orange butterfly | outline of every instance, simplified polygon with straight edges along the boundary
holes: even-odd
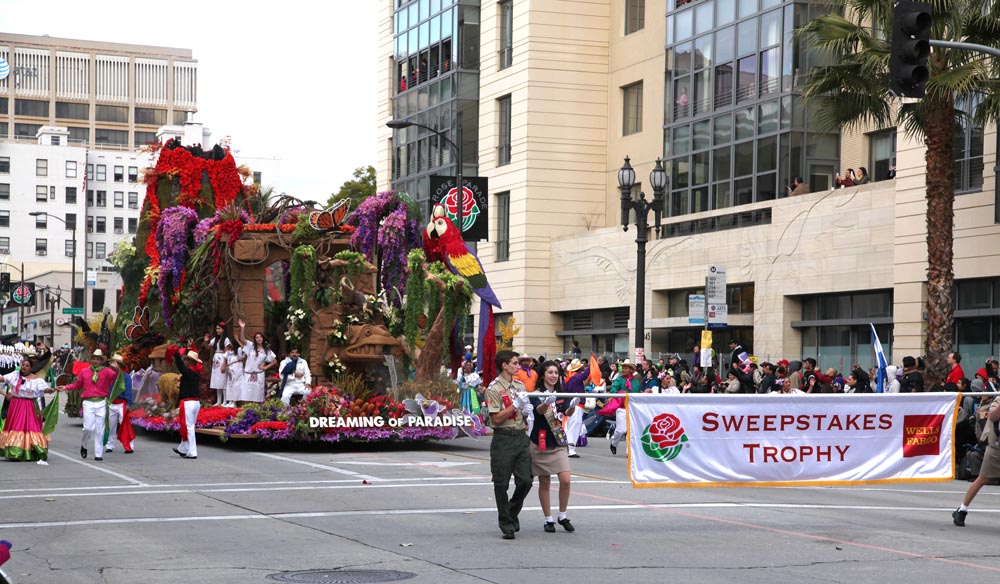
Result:
[[[133,341],[137,341],[149,332],[150,320],[149,311],[148,307],[136,307],[133,315],[132,323],[128,324],[125,329],[125,335],[128,340]]]
[[[339,226],[348,215],[349,207],[349,200],[344,199],[333,206],[323,211],[313,212],[309,214],[309,224],[318,231],[329,231]]]

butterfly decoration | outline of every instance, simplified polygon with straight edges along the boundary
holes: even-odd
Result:
[[[127,325],[125,329],[125,335],[128,340],[133,341],[137,341],[149,332],[150,322],[149,307],[136,307],[133,314],[132,322]]]
[[[451,411],[452,415],[458,418],[467,418],[472,421],[472,425],[471,429],[467,426],[463,424],[456,426],[469,437],[478,440],[479,436],[484,434],[484,427],[478,415],[476,415],[466,410],[456,408]]]
[[[346,219],[349,209],[349,200],[344,199],[326,210],[313,212],[309,216],[309,223],[315,230],[323,232],[337,228]]]
[[[422,394],[418,393],[414,399],[407,399],[403,401],[403,405],[408,413],[404,418],[408,421],[412,418],[432,418],[437,416],[443,409],[437,401],[425,398]]]

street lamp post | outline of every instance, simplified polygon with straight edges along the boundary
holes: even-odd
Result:
[[[50,348],[54,348],[56,344],[54,334],[55,307],[57,303],[61,303],[61,287],[58,285],[54,294],[51,288],[47,288],[47,298],[50,305]]]
[[[71,298],[69,303],[71,307],[75,307],[75,293],[76,271],[77,244],[76,229],[76,224],[75,222],[71,229],[73,242],[73,249],[71,273]],[[70,227],[64,219],[46,212],[30,212],[29,216],[46,216],[63,222],[66,227]],[[85,312],[84,314],[84,320],[86,319]]]
[[[425,129],[433,133],[443,140],[454,150],[457,157],[456,174],[458,211],[458,229],[464,240],[464,189],[462,173],[463,172],[462,143],[462,121],[459,117],[457,127],[457,134],[458,144],[452,141],[440,131],[428,126],[407,120],[391,120],[386,123],[387,127],[394,129],[401,129],[409,127],[417,127]]]
[[[628,231],[630,210],[635,212],[637,256],[636,295],[636,317],[635,348],[644,347],[645,333],[645,268],[646,244],[648,240],[648,212],[653,210],[657,234],[661,236],[661,220],[664,207],[664,193],[667,181],[667,175],[660,158],[656,159],[656,164],[650,175],[650,183],[653,188],[654,196],[652,201],[646,201],[644,193],[640,192],[638,199],[632,199],[632,190],[635,184],[635,172],[630,163],[630,159],[626,156],[624,166],[619,170],[618,180],[621,191],[621,221],[624,231]]]

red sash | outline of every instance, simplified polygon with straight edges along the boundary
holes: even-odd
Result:
[[[198,401],[198,398],[187,398],[180,400],[180,409],[179,414],[180,430],[182,441],[188,441],[188,434],[186,421],[185,402],[192,401]]]
[[[131,421],[126,400],[122,398],[118,398],[112,403],[117,404],[122,404],[122,418],[118,428],[117,437],[125,450],[129,451],[133,449],[133,442],[135,438],[134,430]]]

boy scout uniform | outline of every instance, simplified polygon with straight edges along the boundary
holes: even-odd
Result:
[[[514,417],[498,423],[492,422],[493,434],[490,450],[492,477],[498,514],[499,528],[506,534],[519,531],[519,523],[518,516],[522,508],[524,500],[530,491],[533,481],[529,443],[525,422],[521,412],[516,410]],[[512,401],[519,392],[525,391],[524,385],[517,381],[508,382],[497,377],[486,390],[485,399],[489,415],[498,413],[506,408],[502,397],[508,396]],[[508,498],[507,492],[512,473],[514,477],[515,489],[512,497]]]

